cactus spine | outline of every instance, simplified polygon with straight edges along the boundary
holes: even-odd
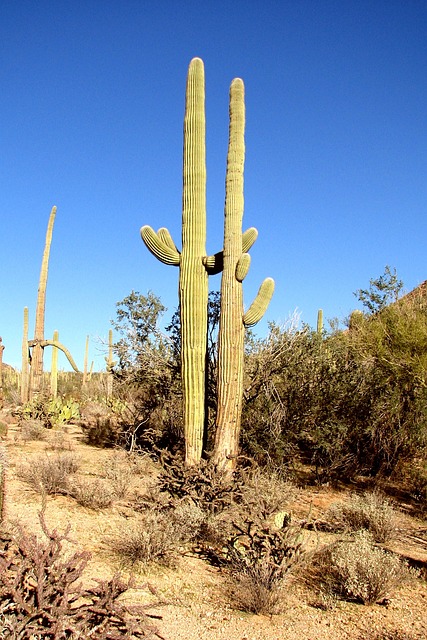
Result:
[[[43,347],[41,343],[44,339],[45,312],[46,296],[46,290],[48,275],[48,267],[53,228],[57,209],[54,205],[51,211],[47,229],[45,244],[40,275],[37,301],[35,327],[33,351],[32,352],[30,375],[30,399],[36,395],[41,390],[43,374]]]
[[[206,173],[205,150],[205,98],[204,65],[200,59],[196,58],[190,62],[187,79],[184,127],[182,221],[182,251],[179,253],[167,229],[160,229],[157,233],[148,226],[141,227],[141,235],[148,249],[161,261],[166,264],[179,266],[179,292],[181,323],[181,351],[184,428],[186,448],[186,465],[198,464],[201,458],[205,425],[205,365],[207,338],[208,268],[206,265]]]
[[[229,141],[227,163],[224,237],[218,358],[218,379],[217,384],[218,402],[214,456],[214,463],[226,472],[232,471],[236,465],[238,452],[243,394],[244,352],[244,337],[245,327],[254,325],[264,315],[274,290],[274,281],[269,278],[263,282],[256,298],[245,315],[243,311],[243,287],[242,283],[248,272],[250,264],[250,255],[243,250],[245,246],[242,230],[244,203],[243,184],[245,149],[244,137],[245,121],[244,86],[243,81],[238,78],[232,81],[230,89],[230,110]],[[257,231],[251,230],[255,240]]]

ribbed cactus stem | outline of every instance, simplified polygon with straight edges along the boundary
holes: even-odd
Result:
[[[218,357],[218,372],[217,389],[218,397],[215,445],[213,458],[215,465],[229,476],[236,467],[238,455],[243,395],[244,355],[244,339],[245,327],[254,325],[263,315],[271,298],[274,288],[274,282],[270,277],[263,282],[257,296],[247,313],[243,314],[243,291],[242,282],[248,273],[250,265],[250,257],[247,251],[256,239],[258,231],[251,229],[242,235],[242,224],[244,205],[244,166],[245,146],[244,139],[245,119],[244,86],[242,80],[234,79],[230,88],[230,119],[227,164],[223,259]]]
[[[84,357],[83,374],[83,378],[82,382],[83,386],[86,386],[88,379],[88,362],[89,342],[89,334],[86,338]]]
[[[53,398],[57,398],[58,382],[58,349],[55,345],[52,348],[51,373],[51,394]],[[53,334],[53,342],[59,342],[59,333],[56,329]]]
[[[270,302],[274,292],[275,284],[273,278],[266,278],[262,283],[256,297],[243,317],[245,327],[252,327],[260,321],[264,315]]]
[[[230,107],[229,142],[227,160],[223,257],[224,261],[221,285],[221,304],[218,353],[218,398],[214,462],[224,470],[228,471],[235,468],[238,451],[243,393],[244,324],[242,320],[243,314],[243,300],[242,277],[249,267],[248,259],[242,259],[242,227],[244,204],[243,188],[244,184],[244,168],[245,146],[244,140],[245,120],[244,87],[242,79],[234,79],[230,88]]]
[[[36,395],[42,389],[43,367],[43,348],[40,343],[44,338],[46,291],[48,275],[48,268],[53,229],[57,208],[54,206],[51,211],[46,234],[45,244],[40,275],[37,301],[34,340],[35,341],[32,353],[30,377],[30,399]]]
[[[322,335],[323,329],[323,310],[321,309],[318,310],[317,319],[317,333],[320,335]]]
[[[181,354],[183,393],[183,407],[186,454],[186,464],[191,465],[199,464],[201,458],[205,425],[205,365],[207,341],[208,274],[203,263],[206,252],[206,181],[205,138],[205,87],[203,62],[196,58],[191,61],[187,78],[185,115],[184,123],[183,176],[182,220],[182,251],[180,261],[179,294],[180,300],[181,335]]]
[[[114,364],[113,357],[113,332],[111,328],[109,331],[109,343],[107,363],[107,396],[108,398],[112,397],[113,393],[113,376],[112,372]]]
[[[21,401],[24,403],[28,402],[29,396],[29,357],[28,334],[29,324],[28,307],[24,307],[24,312],[23,329],[22,352],[21,381]]]

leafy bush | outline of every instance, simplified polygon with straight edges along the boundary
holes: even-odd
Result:
[[[294,324],[284,329],[272,324],[268,338],[249,344],[247,360],[246,400],[242,418],[242,441],[245,451],[262,464],[289,465],[298,457],[314,466],[317,480],[322,481],[338,478],[350,478],[360,473],[372,476],[390,475],[402,461],[425,456],[427,449],[426,425],[427,421],[427,388],[425,384],[427,368],[427,299],[418,297],[393,304],[374,315],[361,315],[351,329],[322,335]]]
[[[142,606],[129,608],[118,599],[127,589],[134,586],[132,582],[124,583],[118,575],[107,581],[99,581],[96,587],[84,590],[78,581],[87,565],[90,555],[86,550],[67,555],[64,551],[64,543],[69,543],[69,528],[63,533],[48,530],[42,512],[40,519],[46,542],[40,542],[35,535],[21,532],[16,540],[2,536],[0,551],[0,622],[4,637],[26,640],[33,638],[43,638],[47,640],[76,640],[89,637],[98,640],[109,638],[150,638],[161,637],[151,623]]]
[[[21,467],[18,471],[20,477],[26,482],[36,491],[42,494],[54,495],[67,493],[69,485],[70,476],[78,470],[78,461],[75,455],[68,453],[60,453],[50,456],[40,456],[33,460],[32,463]]]
[[[376,546],[373,541],[371,534],[364,529],[355,533],[351,539],[338,541],[313,554],[307,562],[303,572],[304,579],[311,587],[318,591],[352,601],[368,605],[383,601],[395,589],[415,576],[414,572],[396,556]]]
[[[356,531],[364,529],[370,532],[375,542],[380,543],[386,542],[394,538],[397,532],[397,527],[396,514],[392,506],[388,500],[377,493],[369,493],[367,492],[362,495],[352,494],[348,503],[336,503],[331,506],[326,515],[326,520],[333,525],[336,530],[343,531]]]

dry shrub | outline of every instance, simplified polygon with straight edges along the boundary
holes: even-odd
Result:
[[[371,493],[367,492],[362,495],[353,494],[348,503],[337,503],[332,505],[326,515],[327,520],[337,531],[356,531],[364,529],[370,532],[375,542],[382,543],[389,541],[395,537],[397,533],[396,513],[389,501],[378,493]]]
[[[115,496],[120,499],[124,499],[129,491],[131,482],[134,475],[131,463],[126,453],[125,452],[121,453],[118,452],[108,457],[105,463],[105,468],[104,477],[111,483],[114,488]]]
[[[68,485],[68,494],[76,500],[78,504],[84,507],[95,510],[103,509],[109,507],[113,502],[115,497],[115,493],[109,482],[97,478],[93,480],[89,480],[81,478],[71,480]]]
[[[73,443],[67,435],[62,431],[51,431],[48,444],[46,446],[46,450],[57,451],[73,451],[74,447]]]
[[[254,517],[258,520],[269,520],[273,515],[283,512],[288,508],[289,504],[296,496],[296,488],[292,483],[285,479],[277,472],[267,473],[258,467],[253,470],[248,472],[243,477],[244,483],[241,489],[242,495],[241,503],[242,508],[245,512],[245,517]]]
[[[258,614],[275,614],[280,612],[282,608],[282,588],[284,580],[300,558],[302,553],[301,531],[299,527],[286,526],[285,528],[274,530],[265,528],[261,530],[253,529],[253,523],[248,522],[246,530],[238,528],[240,533],[228,542],[225,562],[232,580],[231,598],[233,603],[238,609]]]
[[[392,591],[416,575],[413,571],[396,556],[380,548],[374,544],[372,536],[368,531],[362,530],[355,533],[352,538],[336,542],[313,554],[305,564],[302,574],[304,581],[312,588],[319,593],[368,605],[383,601]]]
[[[48,434],[48,430],[45,426],[43,421],[38,419],[30,419],[25,419],[20,422],[20,433],[22,440],[26,442],[31,441],[42,441],[47,439]]]
[[[120,530],[107,541],[112,551],[117,555],[124,566],[137,566],[143,569],[151,564],[157,564],[171,566],[178,546],[181,540],[172,520],[165,514],[155,512],[146,513],[133,522],[127,522]]]
[[[21,467],[18,471],[18,475],[38,493],[51,495],[67,493],[68,489],[70,476],[76,472],[79,466],[77,458],[74,454],[68,453],[56,453],[55,455],[49,456],[40,456],[33,459],[30,464]]]
[[[0,545],[0,625],[3,633],[1,637],[26,640],[40,638],[47,640],[80,640],[85,637],[97,640],[128,638],[150,638],[161,637],[151,624],[142,606],[130,609],[118,599],[129,588],[133,588],[135,584],[122,582],[118,574],[108,581],[99,581],[97,586],[84,590],[79,580],[91,556],[85,550],[66,554],[63,545],[71,542],[68,537],[69,528],[63,533],[48,531],[42,512],[40,520],[46,541],[39,541],[35,535],[21,532],[17,538],[3,536]]]

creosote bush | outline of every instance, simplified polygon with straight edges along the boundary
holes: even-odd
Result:
[[[397,588],[407,581],[415,577],[416,573],[405,564],[396,556],[380,548],[374,544],[372,536],[368,531],[362,530],[357,532],[349,539],[336,542],[311,555],[306,561],[303,571],[302,576],[306,583],[316,591],[328,595],[333,595],[345,600],[354,601],[362,604],[369,605],[383,601]]]
[[[384,543],[394,538],[397,532],[397,528],[396,513],[389,501],[384,497],[377,493],[370,493],[366,492],[362,495],[352,494],[348,503],[336,503],[331,506],[326,515],[326,519],[337,531],[356,531],[364,529],[370,532],[375,542],[380,543]]]
[[[124,583],[118,574],[108,581],[99,581],[96,587],[84,589],[79,581],[91,555],[85,551],[65,552],[64,545],[69,544],[69,527],[64,533],[48,530],[42,512],[39,517],[46,541],[40,541],[35,535],[22,532],[15,538],[3,535],[0,544],[0,624],[3,638],[22,640],[38,639],[53,640],[81,640],[86,637],[96,640],[127,638],[150,638],[161,637],[145,612],[146,606],[128,607],[119,600],[120,596],[135,585],[131,582]]]
[[[50,456],[46,455],[37,457],[29,464],[22,466],[18,471],[19,476],[34,489],[38,493],[51,495],[67,493],[69,485],[70,476],[78,470],[79,465],[77,457],[71,453],[56,453]]]

